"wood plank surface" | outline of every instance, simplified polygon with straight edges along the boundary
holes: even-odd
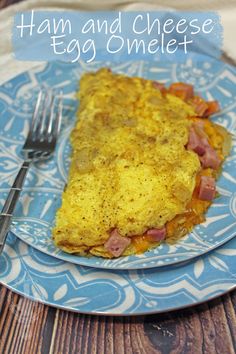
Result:
[[[0,285],[0,353],[6,354],[65,353],[100,354],[199,354],[236,354],[236,291],[204,304],[187,309],[163,314],[133,317],[112,317],[92,316],[63,311],[28,300],[10,291],[4,287]],[[16,2],[16,0],[0,0],[0,9]]]
[[[115,317],[86,315],[59,310],[24,298],[0,286],[0,353],[16,354],[21,353],[31,354],[40,353],[49,353],[116,354],[136,354],[140,353],[149,354],[232,354],[236,353],[236,291],[204,304],[187,309],[163,314],[131,317]]]

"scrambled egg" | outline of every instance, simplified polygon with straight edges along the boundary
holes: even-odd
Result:
[[[87,73],[81,78],[79,95],[80,103],[77,123],[71,135],[71,141],[73,152],[67,187],[62,197],[62,205],[56,215],[56,225],[53,231],[53,235],[56,245],[67,252],[86,253],[108,256],[103,246],[109,236],[111,230],[117,228],[122,236],[130,236],[141,235],[151,228],[160,228],[177,215],[183,213],[192,196],[195,186],[197,174],[200,168],[199,157],[193,152],[185,149],[188,139],[188,133],[191,122],[188,117],[194,114],[193,108],[179,98],[169,94],[162,95],[160,91],[153,86],[152,81],[139,78],[132,78],[114,74],[107,69],[102,69],[95,73]],[[133,253],[135,248],[129,247],[128,253]]]

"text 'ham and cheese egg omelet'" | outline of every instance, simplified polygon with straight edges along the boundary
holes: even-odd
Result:
[[[194,225],[204,220],[204,214],[215,195],[215,180],[221,164],[229,149],[229,139],[226,131],[205,118],[219,109],[216,102],[206,102],[194,94],[192,85],[180,83],[172,84],[168,90],[157,82],[115,74],[108,69],[101,69],[97,72],[84,74],[80,82],[78,119],[71,135],[72,157],[67,186],[62,198],[62,204],[57,213],[53,237],[56,245],[68,253],[89,254],[111,258],[143,252],[158,245],[163,239],[175,239],[189,232]]]

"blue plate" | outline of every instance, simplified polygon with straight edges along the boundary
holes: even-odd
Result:
[[[223,172],[217,183],[217,188],[220,194],[208,211],[206,222],[196,227],[194,231],[173,245],[163,244],[157,248],[141,255],[109,260],[97,257],[88,258],[64,253],[54,246],[51,237],[51,229],[53,225],[56,211],[60,205],[62,191],[66,181],[69,164],[70,146],[68,138],[74,123],[77,106],[77,102],[74,97],[81,74],[86,71],[93,71],[103,66],[109,66],[115,72],[162,81],[168,85],[173,81],[185,81],[194,85],[196,91],[208,100],[216,99],[221,103],[222,111],[214,117],[214,121],[224,126],[234,134],[236,127],[235,69],[221,62],[215,61],[200,61],[194,64],[189,60],[183,64],[163,63],[131,62],[117,63],[99,62],[88,64],[81,63],[77,65],[57,62],[38,67],[17,77],[0,87],[0,110],[1,114],[0,127],[0,200],[2,205],[6,197],[10,186],[19,168],[21,161],[20,151],[26,137],[37,93],[40,85],[49,86],[63,90],[64,96],[63,125],[55,156],[44,164],[34,165],[30,170],[21,199],[17,207],[11,230],[18,237],[36,249],[60,259],[77,264],[99,268],[116,269],[137,269],[163,266],[185,261],[210,251],[234,237],[236,220],[236,145],[235,134],[233,137],[233,146],[231,154],[224,163]]]
[[[236,238],[219,248],[194,260],[176,265],[160,268],[140,270],[105,270],[75,265],[47,255],[29,246],[10,233],[3,254],[0,258],[0,282],[12,290],[33,300],[64,309],[84,313],[110,315],[133,315],[148,314],[173,310],[197,304],[211,299],[235,288],[236,284],[236,269],[235,265],[236,249]],[[11,310],[16,313],[22,311],[18,305],[11,304]]]

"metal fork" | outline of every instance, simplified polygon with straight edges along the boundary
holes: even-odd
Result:
[[[14,181],[0,215],[0,253],[1,255],[10,227],[12,216],[25,180],[26,175],[32,162],[48,159],[54,151],[59,133],[60,129],[62,114],[62,94],[57,98],[51,89],[47,92],[40,90],[35,107],[29,132],[22,150],[24,161]]]

